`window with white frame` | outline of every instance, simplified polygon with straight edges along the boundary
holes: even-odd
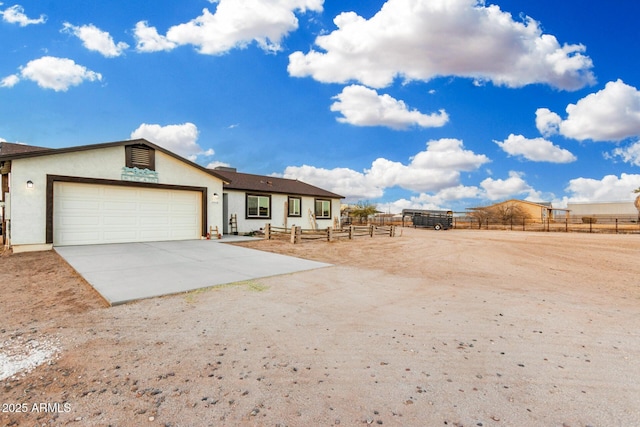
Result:
[[[271,196],[267,195],[252,195],[248,194],[246,197],[246,218],[249,219],[255,218],[266,219],[271,219]]]
[[[288,200],[288,216],[291,217],[301,217],[301,198],[299,197],[289,197]]]
[[[315,199],[315,215],[317,219],[322,219],[331,218],[331,200],[325,199]]]

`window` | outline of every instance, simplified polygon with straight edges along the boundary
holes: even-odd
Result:
[[[271,217],[270,213],[271,205],[271,196],[265,195],[247,195],[246,200],[246,219],[255,218],[270,219]]]
[[[331,201],[324,199],[316,199],[315,204],[315,214],[317,219],[326,218],[331,218]]]
[[[301,217],[301,198],[297,197],[289,197],[288,200],[288,216],[291,217]]]
[[[125,147],[126,167],[132,168],[135,167],[141,169],[155,170],[155,150],[145,145],[130,145]]]

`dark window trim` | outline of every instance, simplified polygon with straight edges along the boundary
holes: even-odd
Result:
[[[332,200],[327,198],[316,198],[314,201],[314,212],[317,220],[318,219],[331,219],[332,211]],[[328,217],[322,216],[318,216],[318,213],[316,209],[316,203],[320,201],[328,201],[329,203],[329,215]]]
[[[137,167],[141,169],[147,169],[155,171],[155,150],[147,145],[141,144],[133,144],[125,146],[125,165],[130,168]],[[133,148],[143,149],[150,152],[149,155],[149,165],[141,165],[133,163],[132,152]]]
[[[288,200],[287,204],[288,208],[287,216],[290,217],[302,217],[302,197],[298,196],[288,196]],[[300,213],[298,214],[291,214],[290,208],[292,199],[299,200],[300,204],[299,205]]]
[[[207,212],[207,187],[196,187],[179,185],[175,185],[126,181],[80,177],[53,175],[47,175],[46,194],[46,244],[53,244],[53,230],[54,190],[54,182],[65,182],[104,185],[110,185],[126,187],[137,187],[157,189],[195,191],[201,193],[201,232],[203,237],[208,233]]]
[[[245,219],[250,220],[254,220],[271,219],[272,209],[272,199],[271,194],[247,193],[245,195]],[[250,196],[257,197],[267,197],[269,201],[269,212],[268,216],[249,216],[249,207],[248,200]]]

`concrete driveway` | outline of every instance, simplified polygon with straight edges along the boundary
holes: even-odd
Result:
[[[55,247],[56,251],[90,284],[112,305],[120,304],[140,299],[178,293],[212,286],[330,266],[329,264],[306,260],[222,243],[234,239],[224,240],[200,240]]]

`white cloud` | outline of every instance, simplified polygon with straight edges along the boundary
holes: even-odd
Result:
[[[14,74],[15,75],[11,75],[4,78],[0,81],[0,87],[12,87],[16,85],[19,81],[20,79],[18,75]]]
[[[35,19],[28,18],[24,12],[24,8],[19,5],[14,5],[0,12],[3,16],[3,20],[8,23],[13,23],[17,24],[22,27],[33,24],[41,24],[46,22],[47,18],[45,15],[40,15],[40,17]]]
[[[551,124],[542,119],[542,127],[552,129],[557,126],[560,134],[566,137],[582,141],[589,139],[596,141],[618,141],[635,136],[640,136],[640,91],[619,79],[614,82],[608,82],[603,90],[588,95],[580,100],[575,104],[570,104],[566,107],[567,119],[559,122],[547,109],[543,109],[542,116],[551,117]]]
[[[215,14],[205,8],[200,16],[186,23],[173,26],[167,32],[166,36],[160,36],[155,28],[140,21],[136,26],[136,32],[138,51],[167,50],[179,45],[193,44],[201,54],[222,54],[234,48],[243,47],[254,41],[265,51],[279,51],[282,38],[299,27],[295,12],[302,13],[308,11],[322,11],[323,0],[218,0]]]
[[[612,158],[617,157],[621,157],[624,162],[637,166],[640,166],[640,140],[628,146],[614,149],[607,157]]]
[[[515,171],[510,171],[508,179],[499,179],[487,178],[479,184],[483,188],[485,197],[490,200],[499,200],[518,196],[527,193],[528,195],[527,199],[539,199],[539,195],[523,178],[523,174]]]
[[[339,168],[329,169],[319,168],[312,166],[304,165],[302,166],[290,166],[285,169],[283,177],[291,179],[298,179],[311,185],[315,185],[346,197],[349,200],[375,199],[383,195],[384,189],[374,183],[368,178],[366,174],[347,168]]]
[[[40,87],[57,91],[67,91],[70,87],[79,85],[85,80],[89,81],[102,80],[101,74],[90,70],[83,66],[77,64],[71,59],[46,56],[38,59],[30,61],[20,69],[20,78],[27,79],[36,82]],[[3,83],[15,85],[19,76],[15,75],[4,78]]]
[[[564,90],[576,90],[594,82],[591,59],[583,54],[585,47],[581,45],[561,45],[553,35],[543,34],[537,22],[530,18],[518,22],[496,5],[485,6],[482,0],[388,0],[377,14],[368,20],[352,12],[343,12],[333,20],[338,29],[328,34],[317,37],[315,43],[321,50],[312,50],[305,54],[299,51],[290,55],[288,70],[290,75],[300,77],[311,76],[318,81],[342,83],[354,80],[375,88],[389,86],[396,76],[406,80],[427,81],[436,77],[449,75],[472,78],[477,82],[489,81],[510,87],[520,87],[534,83],[545,83]]]
[[[510,134],[506,140],[502,141],[493,141],[498,145],[507,153],[512,156],[521,156],[528,160],[539,162],[569,163],[578,159],[569,151],[553,144],[552,142],[541,138],[528,139],[521,135]]]
[[[374,199],[382,196],[385,188],[398,187],[417,192],[439,191],[459,185],[461,171],[473,171],[490,160],[484,155],[480,155],[464,149],[462,141],[454,139],[442,139],[428,142],[426,149],[411,157],[409,163],[405,164],[383,158],[379,158],[373,161],[370,169],[360,172],[345,168],[338,168],[329,170],[308,166],[297,167],[291,166],[286,168],[284,177],[298,179],[330,190],[351,199]]]
[[[79,26],[75,26],[67,22],[64,22],[62,32],[66,32],[74,35],[80,39],[85,47],[86,48],[92,51],[96,51],[106,57],[116,57],[121,55],[129,46],[129,45],[123,42],[115,43],[113,39],[109,33],[101,30],[92,24]]]
[[[155,27],[149,27],[147,21],[141,21],[136,24],[134,31],[134,35],[137,41],[136,50],[140,52],[145,52],[168,51],[174,49],[177,45],[176,43],[159,34]]]
[[[559,127],[562,120],[560,116],[546,108],[539,108],[536,112],[536,126],[539,131],[544,137],[548,137],[557,134],[559,131]]]
[[[214,169],[217,167],[230,167],[230,164],[228,163],[223,162],[219,161],[213,161],[206,165],[206,168],[210,169]]]
[[[340,94],[334,97],[336,101],[331,106],[331,111],[338,111],[344,116],[336,120],[358,126],[384,126],[396,129],[405,129],[411,126],[428,127],[440,127],[447,123],[449,118],[446,112],[442,109],[438,113],[424,114],[415,109],[409,110],[405,103],[386,94],[380,95],[374,90],[358,85],[351,85],[344,88]]]
[[[478,187],[459,185],[457,186],[444,189],[434,194],[421,193],[417,196],[413,196],[408,199],[400,199],[392,202],[379,204],[378,209],[385,212],[389,211],[392,213],[401,213],[403,209],[421,209],[446,210],[451,209],[451,203],[457,201],[465,199],[475,199],[481,197],[482,193]]]
[[[590,178],[580,178],[572,179],[566,189],[571,195],[564,200],[574,202],[587,202],[632,200],[637,196],[631,192],[640,186],[640,174],[628,174],[622,173],[619,177],[615,175],[608,175],[599,180]]]
[[[199,132],[195,124],[187,122],[183,124],[162,126],[157,124],[148,124],[144,123],[131,133],[131,139],[143,138],[166,149],[193,161],[199,156],[211,156],[215,153],[212,149],[204,150],[197,142],[199,136]]]

